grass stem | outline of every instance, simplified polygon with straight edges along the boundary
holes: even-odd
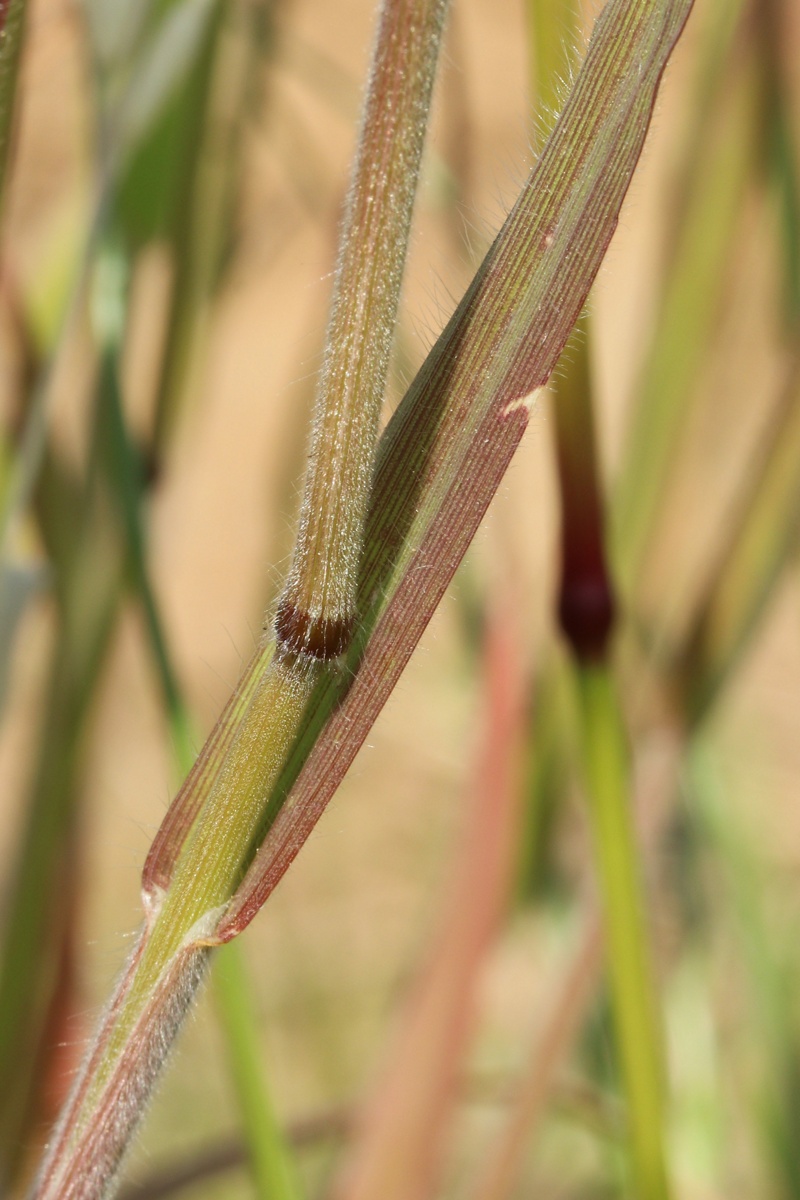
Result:
[[[630,802],[627,745],[613,679],[606,665],[584,662],[577,671],[584,747],[586,780],[604,911],[609,977],[618,1048],[627,1101],[634,1192],[638,1200],[666,1200],[670,1196],[664,1142],[664,1070],[662,1046],[648,955],[644,906]]]
[[[225,1035],[227,1051],[244,1128],[250,1170],[258,1200],[300,1200],[302,1190],[291,1155],[278,1122],[265,1082],[261,1065],[262,1055],[256,1015],[251,998],[251,989],[241,948],[237,943],[231,942],[217,950],[214,961],[213,984],[217,1008]]]
[[[314,410],[307,474],[291,571],[279,605],[275,628],[279,646],[323,659],[339,656],[349,645],[357,616],[356,596],[380,411],[384,395],[415,196],[447,0],[384,0],[351,189],[345,214],[326,349]]]

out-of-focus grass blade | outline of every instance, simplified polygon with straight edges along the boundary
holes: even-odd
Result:
[[[179,0],[167,6],[160,20],[136,56],[128,82],[110,113],[109,134],[113,140],[107,148],[112,164],[125,164],[151,131],[174,96],[199,55],[205,37],[219,6],[218,0]]]
[[[518,765],[523,721],[523,667],[514,638],[515,620],[497,610],[488,615],[485,648],[485,732],[475,774],[474,793],[440,929],[406,1005],[388,1061],[374,1094],[366,1102],[350,1153],[333,1194],[343,1200],[410,1200],[436,1196],[446,1131],[457,1092],[462,1060],[474,1025],[476,989],[482,965],[496,935],[509,893],[519,815]]]
[[[76,519],[82,532],[74,557],[57,567],[55,582],[60,611],[59,639],[48,685],[48,693],[39,736],[39,750],[26,808],[26,826],[9,889],[0,970],[0,1077],[9,1084],[0,1091],[0,1172],[7,1181],[17,1162],[35,1081],[33,1074],[38,1060],[39,1040],[48,1009],[51,984],[47,974],[51,962],[49,930],[58,926],[52,919],[52,906],[59,901],[57,891],[62,855],[71,853],[68,833],[73,819],[81,735],[95,679],[105,652],[122,583],[122,557],[114,518],[103,498],[94,469]]]
[[[529,729],[526,741],[526,760],[523,773],[525,800],[518,851],[517,894],[520,902],[535,901],[557,883],[551,864],[551,838],[562,799],[568,792],[578,752],[576,747],[574,691],[564,656],[554,647],[537,677],[528,722]]]
[[[789,373],[782,402],[760,457],[743,483],[738,505],[738,519],[733,521],[728,546],[705,601],[698,612],[683,652],[683,680],[690,719],[697,723],[708,710],[752,636],[782,570],[797,545],[797,532],[800,522],[800,369],[796,359]]]
[[[653,342],[650,346],[637,392],[624,465],[613,505],[614,558],[621,591],[630,599],[635,596],[636,583],[646,557],[647,547],[668,474],[680,437],[698,369],[709,344],[724,288],[727,261],[733,247],[745,189],[754,161],[756,106],[755,66],[750,48],[737,45],[715,111],[704,114],[702,151],[697,154],[698,166],[675,245],[670,248],[669,266]]]
[[[28,0],[7,0],[0,10],[0,204],[5,196],[9,161],[17,107],[16,100],[18,73],[27,17]]]
[[[506,1200],[512,1196],[533,1131],[542,1114],[553,1087],[554,1079],[578,1032],[590,999],[597,986],[602,964],[602,930],[598,915],[592,913],[579,934],[577,948],[557,989],[543,1025],[543,1033],[534,1046],[508,1121],[470,1200]]]
[[[113,6],[107,4],[105,0],[83,0],[82,8],[87,24],[88,34],[97,68],[104,73],[126,63],[132,69],[136,51],[140,48],[149,24],[153,22],[156,6],[154,0],[138,3],[133,0],[122,0]]]
[[[686,136],[686,146],[679,169],[668,244],[672,246],[692,204],[696,179],[706,157],[709,114],[716,111],[731,71],[731,60],[742,52],[736,48],[751,37],[748,14],[753,5],[752,0],[709,0],[705,7],[706,21],[699,40],[697,78],[695,83],[691,113],[696,119],[691,121]]]
[[[222,8],[210,24],[203,49],[184,88],[181,99],[184,112],[181,154],[178,160],[183,169],[175,172],[171,220],[166,230],[173,258],[173,274],[165,340],[154,405],[154,454],[160,457],[178,418],[182,400],[189,392],[201,346],[204,318],[224,261],[238,171],[245,109],[255,69],[261,66],[257,58],[258,46],[252,32],[254,16],[249,5],[239,4],[226,12]],[[148,179],[133,175],[129,183],[136,186],[136,195],[148,190]]]
[[[763,904],[766,880],[764,870],[730,800],[731,779],[727,779],[724,766],[706,738],[701,737],[695,740],[688,758],[686,781],[698,820],[718,853],[738,927],[737,948],[741,950],[753,1005],[757,1012],[759,1070],[752,1101],[765,1150],[774,1172],[769,1175],[777,1185],[776,1194],[792,1198],[800,1195],[800,1157],[797,1144],[797,1131],[800,1120],[800,1034],[797,1021],[797,1008],[800,985],[793,948],[783,943],[765,917]]]
[[[77,480],[49,450],[46,441],[46,409],[53,359],[83,300],[84,278],[102,216],[101,203],[72,279],[69,298],[54,305],[40,289],[24,308],[36,319],[22,331],[29,345],[36,379],[13,488],[4,513],[6,543],[32,498],[36,503],[36,513],[52,568],[52,581],[58,604],[57,637],[27,799],[25,825],[7,895],[0,976],[0,1077],[15,1084],[0,1090],[0,1189],[16,1170],[37,1089],[42,1039],[54,983],[51,970],[58,949],[49,931],[60,928],[53,914],[67,857],[75,857],[69,835],[74,823],[82,738],[95,685],[104,658],[124,584],[125,557],[124,540],[113,501],[105,485],[107,449],[102,428],[95,421],[85,480]],[[60,266],[52,277],[52,289],[60,295],[64,286]],[[61,311],[56,321],[46,318],[55,308]],[[56,345],[43,344],[52,333]]]
[[[784,273],[786,316],[788,328],[796,333],[800,319],[800,185],[797,156],[800,127],[789,98],[785,70],[786,56],[780,51],[784,24],[782,6],[779,0],[762,0],[757,9],[760,37],[764,127],[763,140],[767,155],[767,168],[777,193]]]
[[[69,835],[74,821],[81,739],[95,682],[105,654],[123,584],[124,556],[116,514],[104,485],[103,438],[95,426],[85,481],[77,482],[46,449],[42,453],[43,469],[35,492],[41,529],[52,567],[52,579],[59,610],[58,631],[26,809],[26,821],[8,895],[0,971],[0,1077],[14,1083],[0,1091],[0,1178],[6,1182],[16,1170],[38,1083],[36,1073],[41,1062],[41,1042],[53,989],[52,968],[57,948],[49,932],[60,928],[53,912],[60,881],[75,851]],[[34,488],[35,476],[28,475],[27,486]],[[44,415],[42,410],[33,413],[37,421]]]
[[[44,564],[33,562],[29,564],[17,563],[0,563],[0,716],[5,705],[11,660],[18,628],[28,604],[48,585],[48,571]]]
[[[586,786],[601,888],[616,1047],[626,1096],[633,1192],[647,1200],[665,1200],[672,1194],[666,1142],[667,1079],[659,1009],[652,971],[641,875],[642,869],[633,823],[630,752],[614,678],[607,663],[582,662],[576,672],[580,697]]]
[[[25,314],[23,336],[32,382],[28,390],[25,422],[3,491],[3,504],[0,513],[0,557],[10,557],[19,526],[33,499],[47,444],[47,428],[55,369],[70,336],[75,330],[85,297],[86,282],[97,235],[104,221],[106,193],[102,191],[96,200],[87,231],[83,232],[81,250],[75,257],[75,268],[65,289],[62,270],[58,267],[51,277],[52,292],[33,296],[30,314],[33,320],[28,324],[28,305],[25,297],[21,298],[20,312]],[[52,338],[44,347],[41,343],[50,334]]]
[[[154,428],[151,470],[161,465],[165,438],[173,425],[178,403],[186,388],[206,302],[218,279],[231,207],[243,103],[256,52],[255,44],[239,26],[252,19],[249,5],[208,0],[185,0],[178,4],[158,4],[143,29],[135,25],[108,50],[100,3],[94,29],[94,48],[99,67],[99,93],[106,110],[105,120],[115,145],[114,219],[131,252],[156,239],[166,243],[171,253],[172,276],[163,352],[154,402]]]
[[[197,158],[201,133],[206,115],[206,96],[221,19],[221,9],[216,3],[194,13],[194,21],[179,61],[172,64],[172,75],[165,79],[158,95],[150,99],[151,114],[132,138],[116,183],[115,214],[127,240],[134,248],[156,238],[173,236],[179,218],[185,218],[185,212],[180,212],[180,202],[185,199],[183,185]],[[134,76],[127,89],[134,94],[148,83]],[[115,114],[113,108],[107,119],[113,130]]]
[[[181,778],[190,768],[194,758],[189,721],[172,664],[146,560],[146,538],[141,516],[144,482],[143,464],[130,439],[125,423],[120,381],[120,366],[128,308],[128,259],[121,247],[109,238],[99,252],[93,301],[96,336],[99,350],[98,389],[99,401],[94,423],[104,451],[103,463],[109,495],[116,502],[122,535],[126,544],[126,565],[131,576],[134,591],[141,604],[169,719]]]
[[[87,214],[83,202],[75,195],[67,195],[57,207],[47,229],[39,239],[40,252],[35,262],[35,266],[21,288],[18,300],[20,336],[27,344],[25,351],[31,359],[29,373],[33,374],[41,362],[45,361],[57,346],[64,313],[68,306],[68,297],[80,272],[80,258]]]
[[[56,584],[61,600],[63,624],[42,731],[42,753],[31,795],[28,832],[22,843],[15,882],[10,891],[0,989],[0,1076],[19,1081],[16,1090],[4,1089],[0,1107],[0,1143],[4,1149],[4,1171],[13,1169],[31,1088],[36,1039],[47,1007],[47,984],[38,978],[37,961],[48,962],[42,950],[63,833],[71,820],[77,745],[120,595],[126,555],[99,465],[108,448],[95,445],[81,515],[71,524],[84,530],[81,539],[61,539],[68,556],[59,563]],[[125,130],[121,151],[128,154],[153,123],[191,61],[213,6],[204,0],[179,4],[152,35],[116,114],[118,130]],[[6,532],[33,490],[44,443],[45,402],[49,384],[49,369],[45,367],[31,406],[29,434],[5,516]],[[105,215],[106,193],[100,200],[74,282],[72,299],[59,307],[72,312],[82,295],[84,272]],[[116,51],[122,55],[141,31],[138,18],[127,25],[123,18],[116,24]],[[17,52],[8,26],[0,53],[0,91],[11,77],[3,56]],[[22,5],[14,0],[7,14],[20,32]],[[60,529],[65,511],[62,498],[49,508]],[[55,325],[69,327],[71,317],[60,315]],[[107,40],[101,50],[113,58],[114,48]],[[11,109],[10,100],[2,106],[3,120]],[[42,491],[51,493],[52,472]]]

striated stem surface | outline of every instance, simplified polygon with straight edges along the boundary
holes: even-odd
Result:
[[[448,0],[384,0],[358,151],[345,217],[324,361],[314,408],[307,475],[291,572],[279,604],[275,627],[278,645],[323,659],[339,656],[350,643],[357,617],[357,587],[380,412],[384,394],[437,58]]]

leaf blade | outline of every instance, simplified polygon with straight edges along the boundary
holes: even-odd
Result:
[[[219,931],[221,938],[234,937],[254,916],[308,836],[385,703],[464,554],[527,426],[530,394],[548,378],[579,313],[617,223],[617,215],[646,135],[661,74],[691,9],[691,0],[665,0],[655,7],[612,0],[601,13],[573,93],[525,189],[472,284],[380,441],[360,587],[362,623],[347,665],[352,673],[345,690],[337,679],[326,675],[312,696],[290,774],[297,774],[289,805],[281,808],[286,792],[274,795],[276,814]],[[569,155],[580,139],[593,137],[595,150],[590,183],[575,182],[590,151]],[[579,278],[563,283],[574,262],[582,263]],[[534,274],[531,258],[539,271],[535,283],[525,292],[525,276]],[[617,106],[602,89],[617,86]],[[477,333],[475,311],[480,303],[485,309]],[[470,354],[463,349],[470,332],[474,335]],[[306,762],[297,762],[315,737]],[[502,348],[517,347],[501,362]],[[596,148],[605,130],[604,153]],[[624,52],[613,54],[617,37]]]

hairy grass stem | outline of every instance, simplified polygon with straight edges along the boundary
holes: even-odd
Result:
[[[280,648],[325,659],[339,656],[349,645],[357,618],[357,591],[380,411],[383,402],[419,171],[447,0],[386,0],[383,6],[358,150],[343,224],[330,321],[311,431],[307,473],[292,565],[279,605],[274,627]]]

